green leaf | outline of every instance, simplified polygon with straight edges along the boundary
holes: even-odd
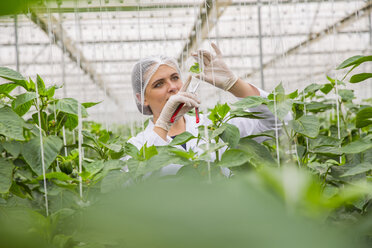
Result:
[[[244,152],[240,150],[236,149],[229,149],[222,154],[221,161],[216,165],[223,167],[233,167],[240,166],[248,162],[249,162],[249,156]]]
[[[171,141],[169,145],[172,146],[176,145],[180,145],[184,144],[190,140],[196,138],[195,136],[194,136],[190,133],[186,131],[178,135]]]
[[[98,101],[100,102],[88,102],[82,103],[82,107],[83,105],[86,109],[94,106],[102,102],[103,101]]]
[[[56,105],[56,110],[66,113],[76,115],[78,115],[78,104],[79,104],[77,100],[72,98],[63,98],[58,101]],[[84,106],[81,106],[81,115],[83,118],[88,116],[88,114]]]
[[[336,68],[337,70],[346,68],[354,65],[358,65],[364,62],[368,61],[372,61],[372,56],[362,56],[358,55],[349,58],[344,61]]]
[[[128,179],[129,179],[129,174],[124,172],[120,170],[113,170],[109,172],[108,172],[106,176],[102,179],[101,186],[101,192],[103,193],[107,193],[111,191],[119,189],[123,187]]]
[[[20,116],[22,116],[26,114],[30,109],[32,105],[32,101],[27,102],[21,105],[17,108],[14,107],[14,103],[15,103],[13,100],[12,104],[11,104],[14,111],[15,112]]]
[[[132,144],[128,142],[126,142],[124,147],[125,151],[125,153],[132,157],[133,158],[137,158],[139,155],[139,151],[136,146],[135,146]]]
[[[338,147],[341,145],[341,141],[343,141],[329,136],[324,136],[320,135],[313,139],[309,139],[311,149],[312,148],[314,148],[326,146]]]
[[[274,101],[270,101],[268,104],[268,106],[269,110],[281,120],[285,119],[284,118],[292,108],[293,102],[293,100],[289,99],[281,101],[280,101],[276,103],[276,107]]]
[[[259,119],[264,119],[264,117],[261,117],[256,114],[260,114],[262,112],[250,112],[244,109],[238,108],[240,109],[237,109],[230,111],[230,117],[233,118],[239,117],[242,118]]]
[[[14,107],[12,108],[16,109],[22,105],[37,98],[37,94],[34,92],[27,92],[20,95],[18,95],[14,101]]]
[[[309,94],[313,94],[322,88],[322,85],[317,84],[313,83],[309,85],[304,89],[304,93]]]
[[[324,84],[322,88],[320,89],[321,91],[322,92],[326,95],[327,94],[334,88],[334,84]]]
[[[46,179],[56,179],[62,181],[73,181],[77,182],[78,180],[69,176],[62,172],[49,172],[51,173],[46,173],[45,176]],[[39,175],[35,180],[36,181],[43,180],[43,175]]]
[[[64,124],[65,128],[66,128],[72,131],[74,129],[78,126],[78,116],[73,114],[66,114],[66,120]]]
[[[358,112],[356,115],[356,126],[357,128],[361,128],[369,125],[372,124],[372,107],[367,107],[358,111]]]
[[[359,140],[352,142],[346,145],[340,149],[340,151],[347,154],[351,154],[360,153],[372,148],[372,143],[370,139],[359,139]]]
[[[232,106],[245,109],[251,108],[259,106],[264,103],[268,100],[260,96],[249,96],[247,97],[242,99],[232,104]]]
[[[23,145],[22,150],[22,154],[25,160],[30,166],[34,172],[38,175],[42,175],[41,150],[40,141],[40,137],[35,137]],[[53,161],[55,160],[61,149],[63,144],[61,139],[56,136],[49,136],[47,137],[43,137],[44,157],[45,169],[47,170]]]
[[[312,115],[306,115],[308,116],[303,116],[296,120],[290,120],[289,124],[295,132],[299,133],[311,138],[315,138],[318,134],[319,133],[320,125],[318,118]]]
[[[195,64],[191,66],[189,70],[190,72],[198,74],[202,71],[201,70],[199,66],[199,63],[195,62],[197,63],[193,63]]]
[[[41,95],[46,95],[45,88],[45,84],[41,77],[38,74],[37,77],[37,84],[38,94]]]
[[[183,158],[171,153],[168,153],[164,152],[154,156],[153,156],[147,161],[139,166],[136,173],[136,177],[144,175],[148,173],[150,173],[160,169],[165,166],[172,164],[184,164],[189,162]]]
[[[344,89],[340,89],[339,88],[338,93],[341,97],[343,101],[350,101],[355,98],[353,90]]]
[[[225,129],[220,136],[222,140],[226,143],[228,143],[228,146],[232,148],[236,146],[238,143],[240,139],[240,133],[239,129],[235,126],[231,124],[225,123],[222,124],[222,125],[227,127]]]
[[[321,146],[323,147],[318,147],[310,151],[312,152],[312,153],[328,155],[329,156],[333,156],[340,155],[344,154],[340,151],[340,148],[331,146]]]
[[[299,93],[298,95],[298,90],[295,90],[295,91],[289,94],[288,95],[287,97],[291,99],[296,99],[294,98],[298,97]]]
[[[9,190],[12,184],[14,164],[10,161],[5,159],[6,158],[0,158],[0,193],[8,193]]]
[[[310,102],[312,103],[307,103],[306,106],[306,110],[312,112],[317,112],[324,111],[328,109],[330,109],[332,108],[332,104],[327,104],[319,102]]]
[[[0,108],[0,134],[1,134],[12,139],[19,140],[25,140],[23,136],[23,127],[25,124],[24,120],[15,113],[10,107],[6,106],[2,108]]]
[[[359,74],[353,75],[350,79],[350,83],[358,83],[363,81],[367,79],[372,77],[372,73],[361,73]]]
[[[27,91],[28,87],[28,86],[25,78],[19,73],[18,72],[8,68],[4,67],[0,67],[0,77],[4,78],[5,79],[10,80],[18,85],[24,87]]]
[[[372,163],[366,162],[359,164],[353,167],[347,171],[340,177],[344,177],[357,175],[363,173],[365,173],[371,170],[372,170]]]
[[[223,133],[227,127],[227,125],[221,125],[221,126],[211,132],[210,136],[209,134],[210,139],[213,139]]]
[[[56,86],[52,86],[47,89],[46,90],[46,95],[49,99],[53,97],[55,93]]]
[[[149,147],[147,147],[147,143],[145,143],[143,147],[141,149],[139,153],[141,155],[139,155],[142,161],[143,160],[147,160],[154,156],[154,155],[158,154],[156,147],[153,145]]]
[[[219,105],[218,109],[217,107],[217,112],[221,119],[222,119],[227,115],[230,110],[230,108],[226,102],[225,104],[221,105]]]
[[[249,138],[245,137],[240,139],[239,143],[236,148],[245,152],[251,164],[256,167],[265,166],[275,166],[277,165],[275,161],[269,151],[266,147],[253,140]]]
[[[215,144],[217,143],[209,143],[209,147],[208,148],[207,143],[200,145],[199,147],[204,150],[203,155],[208,154],[208,155],[216,151],[217,150],[221,149],[222,147],[226,146],[226,144],[222,142],[218,142],[220,143]]]
[[[14,140],[10,141],[6,141],[2,143],[2,145],[6,151],[10,153],[13,157],[17,158],[21,151],[21,149],[22,143]]]
[[[17,84],[11,83],[3,83],[5,84],[1,84],[0,87],[0,94],[8,94],[17,87]]]
[[[84,166],[85,171],[89,172],[89,174],[94,175],[96,174],[104,168],[104,160],[98,160],[91,163],[83,163],[83,168]]]

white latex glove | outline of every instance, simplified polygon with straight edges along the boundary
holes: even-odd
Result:
[[[173,123],[172,124],[170,120],[179,105],[179,104],[184,103],[183,107],[181,109],[178,113],[175,119],[175,122],[186,113],[190,111],[192,108],[199,107],[200,102],[196,95],[192,93],[179,91],[177,94],[171,96],[168,100],[166,104],[164,106],[160,114],[160,115],[155,124],[156,127],[160,127],[168,132]]]
[[[194,76],[205,81],[217,87],[227,91],[235,84],[238,78],[228,67],[222,58],[222,54],[219,48],[212,42],[211,45],[215,51],[216,55],[211,54],[209,51],[203,50],[198,50],[197,53],[193,53],[191,54],[196,60],[199,64],[199,65],[202,70],[201,74]]]

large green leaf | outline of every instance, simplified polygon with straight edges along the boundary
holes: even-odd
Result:
[[[34,172],[38,175],[42,175],[42,163],[41,154],[40,137],[35,137],[23,145],[22,150],[22,154],[25,160],[30,166]],[[45,168],[48,169],[51,164],[55,159],[59,153],[63,145],[62,141],[59,137],[55,136],[49,136],[47,137],[43,137],[44,157]]]
[[[372,61],[372,56],[362,56],[358,55],[349,58],[341,63],[336,69],[343,69],[351,66],[358,65],[364,62],[371,61]]]
[[[70,114],[77,115],[78,115],[78,104],[79,104],[77,100],[72,98],[63,98],[58,101],[56,105],[56,110],[59,111]],[[81,105],[81,116],[83,117],[87,117],[88,115],[88,114],[84,106]]]
[[[159,154],[152,157],[144,163],[141,163],[138,168],[135,175],[136,177],[144,175],[148,173],[150,173],[160,169],[165,166],[172,164],[184,164],[188,162],[187,160],[174,154],[170,153],[163,152]]]
[[[332,108],[332,104],[327,104],[320,102],[313,102],[309,103],[306,103],[306,110],[308,111],[315,112],[324,111],[328,109],[330,109]]]
[[[362,109],[357,113],[356,118],[356,126],[357,128],[361,128],[369,125],[372,124],[372,107],[367,107]]]
[[[368,171],[372,170],[372,163],[366,162],[359,164],[353,167],[344,173],[341,177],[352,176],[367,172]]]
[[[311,149],[312,148],[314,148],[326,146],[338,147],[341,145],[341,141],[343,141],[329,136],[324,136],[320,135],[313,139],[309,139]]]
[[[372,73],[361,73],[359,74],[353,75],[350,79],[350,83],[358,83],[366,80],[367,79],[372,77]]]
[[[236,146],[238,143],[240,139],[240,133],[239,129],[235,126],[231,124],[225,123],[222,124],[222,125],[227,127],[225,129],[220,136],[222,140],[226,143],[228,143],[228,146],[232,148]]]
[[[109,172],[108,172],[106,176],[102,179],[101,186],[101,192],[103,193],[107,193],[111,191],[119,189],[123,187],[128,179],[129,179],[129,174],[124,172],[120,170],[113,170]]]
[[[46,173],[45,178],[48,179],[56,179],[62,181],[73,181],[77,182],[78,180],[69,176],[62,172],[49,172],[51,173]],[[43,175],[39,175],[34,181],[43,180]]]
[[[23,134],[23,127],[25,123],[23,119],[16,114],[10,107],[6,106],[2,108],[0,108],[0,134],[1,134],[8,137],[12,139],[21,140],[25,140]]]
[[[0,193],[7,193],[9,190],[12,184],[13,171],[14,167],[13,163],[11,161],[7,160],[4,158],[0,158]]]
[[[356,141],[350,143],[340,149],[340,151],[344,153],[351,154],[360,153],[372,148],[372,141],[368,138],[363,138],[365,139],[360,139]]]
[[[10,153],[10,154],[16,158],[17,158],[21,151],[22,143],[14,140],[11,141],[6,141],[2,143],[2,145],[6,151]]]
[[[233,167],[240,166],[248,162],[249,161],[249,157],[244,151],[236,149],[229,149],[222,154],[221,160],[218,164],[218,166],[225,167]]]
[[[26,79],[19,73],[18,72],[8,68],[4,67],[0,67],[0,77],[1,77],[5,79],[10,80],[15,83],[22,86],[27,89]]]
[[[350,101],[355,98],[353,90],[344,89],[340,89],[339,88],[338,93],[341,97],[343,101]]]
[[[281,120],[285,119],[284,118],[292,108],[293,102],[293,100],[291,99],[287,99],[285,100],[276,102],[276,106],[274,101],[270,101],[268,104],[268,106],[269,110]]]
[[[13,83],[4,83],[6,84],[1,84],[0,87],[0,94],[8,94],[17,87],[17,84]]]
[[[259,96],[250,96],[245,98],[244,98],[232,104],[232,106],[239,107],[237,108],[242,108],[246,109],[255,107],[259,106],[263,103],[267,102],[267,99],[264,98]]]
[[[312,115],[306,115],[308,116],[303,116],[296,120],[290,120],[289,124],[295,132],[300,133],[306,136],[311,138],[315,138],[318,134],[319,133],[320,125],[318,118]]]
[[[18,95],[14,101],[14,105],[13,108],[16,109],[20,107],[22,105],[37,98],[37,94],[34,92],[28,92]]]
[[[14,105],[15,102],[13,100],[12,104],[12,107],[14,111],[15,112],[20,116],[22,116],[26,114],[30,109],[32,105],[32,101],[30,101],[18,106],[18,108],[15,108]]]
[[[195,136],[194,136],[190,133],[186,131],[178,135],[173,139],[169,145],[171,146],[175,145],[179,145],[184,144],[190,140],[196,138]]]
[[[245,152],[249,159],[249,161],[252,165],[256,167],[265,166],[276,166],[276,163],[269,151],[266,147],[253,140],[249,138],[245,137],[240,139],[239,143],[236,148]]]

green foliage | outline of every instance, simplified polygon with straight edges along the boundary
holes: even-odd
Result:
[[[199,67],[199,63],[195,62],[197,63],[193,63],[195,64],[191,66],[189,70],[190,72],[198,74],[201,72],[201,68]]]
[[[286,94],[281,83],[267,98],[253,96],[244,98],[231,105],[219,103],[207,113],[210,121],[198,127],[198,136],[185,132],[176,136],[168,146],[158,147],[146,144],[141,149],[127,142],[131,132],[126,129],[119,136],[94,122],[83,122],[83,154],[79,154],[77,125],[80,111],[81,117],[87,117],[87,109],[99,103],[81,103],[71,98],[58,99],[53,96],[59,86],[48,86],[39,75],[35,82],[8,68],[0,68],[0,76],[11,81],[0,86],[0,96],[4,102],[0,109],[0,220],[6,228],[0,228],[0,234],[9,236],[9,240],[20,247],[36,244],[35,247],[119,247],[123,246],[144,247],[150,246],[167,247],[224,247],[228,246],[281,247],[297,247],[299,243],[309,246],[332,247],[362,247],[358,242],[368,245],[372,230],[370,225],[372,162],[372,137],[371,102],[356,103],[354,92],[344,88],[347,84],[336,78],[327,77],[328,83],[308,85],[303,91],[296,91]],[[278,137],[274,129],[242,138],[238,128],[229,121],[235,118],[265,119],[261,112],[265,107],[277,116],[277,122],[281,129]],[[362,63],[371,61],[371,56],[355,56],[343,62],[337,69],[350,68],[346,75]],[[182,166],[176,175],[163,177],[162,172],[171,164]],[[45,216],[44,177],[47,183],[50,216]],[[367,73],[351,76],[350,83],[361,82],[369,77]],[[355,234],[334,232],[337,226],[343,226],[349,230],[355,230]],[[43,142],[46,175],[42,174],[41,137]],[[190,141],[198,148],[186,150],[178,146]],[[21,86],[26,92],[18,95],[12,90]],[[63,146],[63,128],[66,133],[67,146]],[[267,233],[278,233],[268,240]],[[83,191],[83,198],[79,195],[80,183]],[[185,239],[186,232],[194,238]],[[108,200],[116,190],[118,194]],[[293,118],[287,123],[289,113]],[[221,228],[228,225],[230,231]],[[338,94],[336,99],[329,94]],[[190,225],[195,227],[190,233]]]

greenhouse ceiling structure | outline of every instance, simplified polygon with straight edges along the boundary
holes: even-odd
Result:
[[[96,0],[71,1],[61,0],[57,1],[40,1],[17,15],[8,15],[0,17],[0,66],[5,66],[17,70],[24,76],[34,78],[39,74],[48,85],[55,84],[64,86],[55,93],[60,97],[73,97],[82,102],[104,101],[90,110],[90,118],[100,122],[123,123],[142,119],[136,107],[131,86],[131,70],[135,62],[146,56],[161,54],[177,58],[186,78],[190,66],[194,63],[190,53],[199,49],[211,50],[210,42],[214,42],[220,47],[225,61],[236,74],[244,80],[268,91],[272,91],[277,84],[282,83],[287,92],[301,90],[310,83],[323,83],[327,81],[327,75],[341,80],[344,73],[334,70],[342,61],[354,55],[364,55],[371,52],[372,44],[372,24],[371,17],[372,1],[360,0],[179,0]],[[198,89],[205,107],[209,106],[209,102],[234,100],[231,96],[206,85]],[[372,97],[372,83],[360,85],[352,85],[356,95],[361,99]],[[366,66],[361,66],[361,70],[372,70]]]

